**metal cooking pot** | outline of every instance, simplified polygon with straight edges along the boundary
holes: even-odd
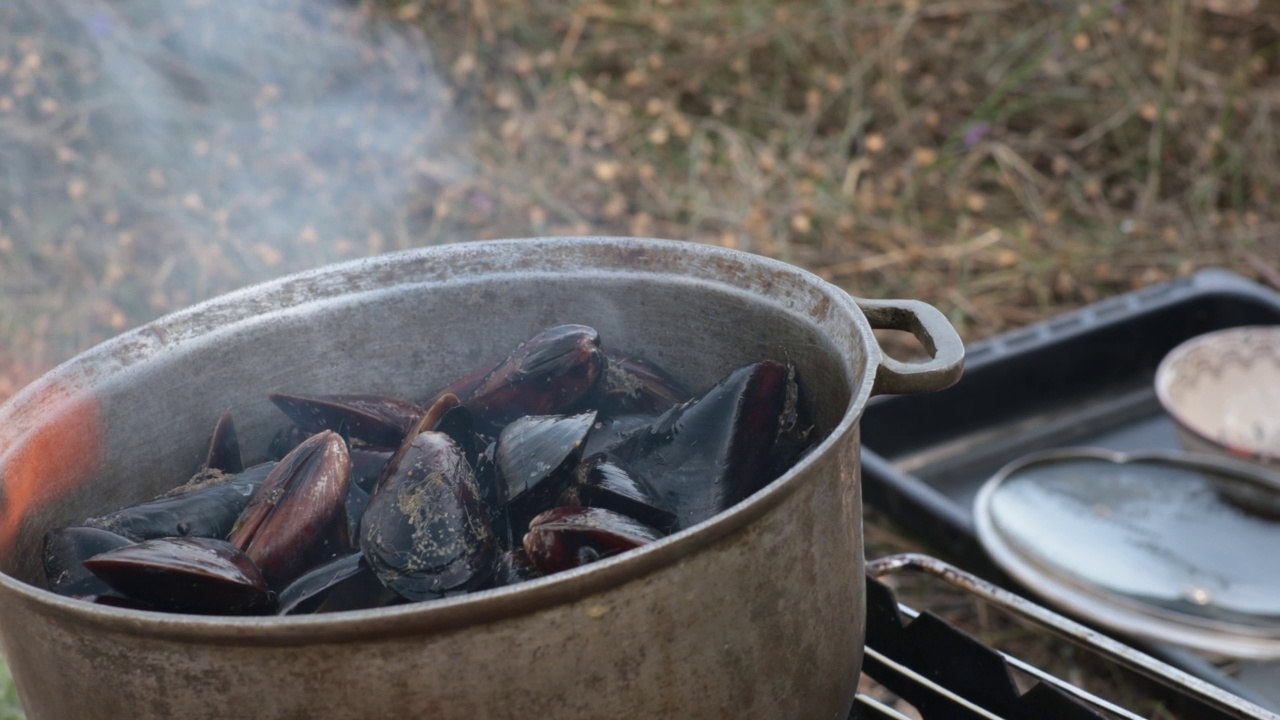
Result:
[[[469,243],[427,248],[333,266],[260,285],[172,314],[88,351],[42,377],[0,408],[0,640],[27,711],[32,718],[413,717],[452,718],[838,718],[851,707],[860,666],[865,623],[858,422],[871,394],[933,391],[951,385],[961,373],[964,346],[940,312],[920,302],[856,300],[803,270],[761,257],[692,243],[612,238],[564,238]],[[262,458],[267,438],[286,421],[265,398],[270,389],[390,393],[414,398],[504,352],[544,326],[569,322],[596,326],[606,347],[640,352],[698,389],[734,367],[769,356],[793,361],[826,439],[782,478],[726,513],[631,553],[527,584],[433,602],[323,616],[238,618],[159,614],[91,605],[43,591],[39,557],[43,533],[97,512],[147,499],[185,479],[197,465],[217,415],[231,409],[248,459]],[[907,364],[882,356],[872,328],[911,330],[935,356],[925,363]]]

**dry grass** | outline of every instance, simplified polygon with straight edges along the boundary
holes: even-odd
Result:
[[[688,2],[564,3],[490,0],[407,4],[399,12],[423,20],[476,127],[472,137],[483,167],[476,181],[444,194],[436,218],[493,235],[587,232],[670,236],[732,246],[801,264],[859,294],[920,297],[944,308],[969,339],[1000,331],[1112,294],[1216,264],[1254,275],[1280,257],[1280,230],[1273,205],[1278,183],[1274,129],[1276,38],[1269,26],[1195,11],[1184,2],[1065,6],[1031,2]],[[492,200],[480,217],[464,208],[476,193]]]
[[[20,1],[0,9],[0,167],[0,277],[4,277],[0,362],[11,367],[0,394],[75,351],[175,307],[284,272],[386,250],[479,237],[590,233],[673,237],[736,247],[797,263],[860,295],[917,297],[939,305],[972,340],[1126,290],[1216,264],[1256,277],[1280,277],[1276,116],[1276,31],[1262,20],[1211,14],[1185,0],[1080,5],[1008,0],[897,2],[415,0],[316,10],[313,3],[277,0],[256,11],[272,22],[269,51],[246,46],[218,4],[195,0],[153,23],[81,5]],[[435,57],[423,57],[414,27],[429,36]]]
[[[683,0],[415,0],[321,7],[305,0],[262,3],[274,33],[263,46],[244,46],[215,3],[193,0],[154,23],[84,2],[0,4],[0,398],[70,354],[169,310],[272,275],[387,250],[473,238],[566,234],[612,234],[669,237],[728,246],[790,261],[862,296],[922,298],[944,310],[968,340],[1006,330],[1115,294],[1216,264],[1280,287],[1280,146],[1280,53],[1276,25],[1259,16],[1208,13],[1201,5],[1252,7],[1227,0],[1092,3],[1004,0],[875,1]],[[869,554],[900,550],[911,542],[873,521]],[[333,49],[326,63],[312,62],[315,48]],[[419,32],[429,38],[433,56],[420,53]],[[341,108],[316,103],[341,95]]]

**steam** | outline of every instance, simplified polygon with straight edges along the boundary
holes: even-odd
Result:
[[[424,243],[423,230],[439,190],[472,174],[465,133],[424,38],[404,24],[348,2],[239,0],[133,1],[11,0],[0,9],[0,288],[9,310],[0,310],[0,329],[37,326],[64,343],[39,360],[45,366],[112,334],[179,307],[246,284],[330,262]]]

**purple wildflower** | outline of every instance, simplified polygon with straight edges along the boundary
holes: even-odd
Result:
[[[990,132],[991,128],[990,122],[981,121],[972,124],[966,130],[963,137],[963,142],[966,148],[972,148],[977,144]]]

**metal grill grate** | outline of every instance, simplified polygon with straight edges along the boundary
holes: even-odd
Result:
[[[915,610],[900,603],[890,588],[876,579],[906,571],[921,572],[1055,634],[1088,651],[1150,679],[1161,691],[1161,697],[1176,717],[1197,720],[1222,720],[1248,718],[1280,720],[1277,715],[936,559],[924,555],[904,553],[868,563],[867,634],[863,673],[914,707],[925,720],[1138,720],[1142,717],[977,640],[931,612]],[[850,720],[911,720],[908,716],[866,694],[858,694]],[[1030,687],[1022,691],[1014,681],[1014,670],[1033,680]]]

